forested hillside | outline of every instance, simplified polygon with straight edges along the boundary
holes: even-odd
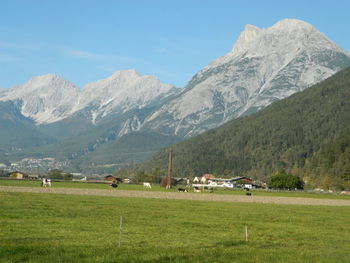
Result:
[[[323,186],[327,185],[342,186],[348,189],[350,188],[350,134],[341,137],[334,142],[326,145],[323,147],[310,158],[307,161],[305,166],[303,170],[305,179],[306,181],[310,181],[317,185]]]
[[[306,90],[281,101],[274,103],[263,110],[257,113],[244,118],[231,121],[216,129],[212,130],[173,146],[174,166],[174,175],[179,176],[195,176],[204,173],[231,174],[238,175],[242,174],[258,178],[264,179],[275,170],[282,169],[292,173],[303,175],[307,170],[310,180],[324,175],[341,178],[345,169],[338,167],[349,163],[349,149],[341,148],[343,152],[338,151],[338,144],[342,145],[345,139],[349,143],[350,129],[350,67],[324,81]],[[144,168],[157,167],[165,168],[167,163],[167,149],[166,149],[153,156],[151,160],[143,166]],[[338,154],[329,155],[330,150]],[[337,169],[331,168],[337,165]],[[324,170],[319,168],[325,166]]]

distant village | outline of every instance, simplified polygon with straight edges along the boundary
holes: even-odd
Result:
[[[181,178],[171,177],[171,186],[182,186],[205,190],[219,188],[242,188],[248,190],[248,189],[267,188],[266,184],[261,182],[255,182],[250,178],[241,176],[229,178],[217,178],[211,174],[204,174],[204,175],[191,178]],[[25,173],[17,170],[16,171],[1,175],[4,178],[19,180],[42,180],[49,179],[53,181],[65,181],[86,182],[90,182],[94,183],[99,182],[113,185],[121,183],[130,184],[145,184],[145,182],[140,183],[135,181],[131,178],[121,178],[111,175],[93,175],[87,176],[80,173],[74,173],[68,174],[62,173],[60,177],[50,175],[50,174]],[[167,175],[159,182],[160,186],[167,187]],[[150,186],[152,184],[146,183]]]
[[[13,171],[17,170],[22,171],[36,171],[36,173],[43,173],[49,171],[47,170],[56,169],[62,169],[68,165],[70,161],[59,161],[54,158],[48,157],[46,158],[25,158],[19,161],[15,162],[0,163],[0,169],[2,170],[9,171]]]

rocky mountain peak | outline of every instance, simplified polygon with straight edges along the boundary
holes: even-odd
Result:
[[[172,127],[176,134],[191,136],[220,125],[229,120],[256,112],[273,102],[289,96],[327,78],[343,68],[350,65],[350,56],[310,24],[296,19],[284,19],[267,28],[261,28],[251,25],[247,25],[230,52],[210,63],[195,75],[185,87],[184,92],[151,116],[149,120],[155,123],[157,128],[161,126],[160,121],[168,131]],[[168,117],[173,116],[170,122]],[[164,116],[168,116],[166,120]]]
[[[250,42],[252,42],[259,34],[261,30],[260,28],[247,24],[243,32],[242,31],[235,45],[233,46],[232,51],[234,53],[240,53],[245,51],[248,47]]]
[[[172,95],[174,87],[173,85],[161,83],[157,77],[153,76],[141,75],[135,69],[117,71],[108,77],[86,85],[81,93],[81,97],[76,110],[82,110],[85,108],[90,108],[89,118],[95,123],[102,118],[110,114],[123,113],[132,109],[140,109],[155,102],[157,100]]]
[[[66,117],[70,114],[79,95],[79,87],[57,75],[51,74],[48,74],[34,77],[23,85],[16,86],[7,90],[1,96],[0,100],[5,101],[11,100],[12,101],[18,101],[21,106],[21,111],[23,115],[34,120],[38,123],[51,123]]]
[[[129,77],[141,77],[141,75],[134,69],[129,69],[127,70],[120,70],[113,73],[110,77],[111,78]]]
[[[276,23],[270,27],[261,29],[251,25],[247,25],[239,37],[228,56],[237,55],[241,55],[244,53],[251,56],[271,54],[272,52],[288,53],[294,56],[296,52],[302,51],[306,49],[326,49],[335,50],[339,52],[343,52],[339,47],[310,24],[306,22],[296,19],[285,19]]]

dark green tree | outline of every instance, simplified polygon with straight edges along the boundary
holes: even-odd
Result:
[[[299,177],[294,175],[288,174],[281,172],[276,172],[272,174],[268,183],[268,187],[274,189],[303,189],[304,184],[303,180]]]
[[[8,177],[9,176],[9,172],[2,170],[0,170],[0,177]]]
[[[65,173],[67,174],[64,174],[64,180],[68,181],[72,181],[73,179],[73,174],[69,173]]]
[[[54,170],[50,170],[47,174],[47,177],[51,179],[64,179],[64,177],[61,170],[56,169],[52,169]]]

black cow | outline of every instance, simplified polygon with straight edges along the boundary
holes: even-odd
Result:
[[[114,181],[111,185],[111,187],[116,188],[118,187],[118,184],[115,182]]]

